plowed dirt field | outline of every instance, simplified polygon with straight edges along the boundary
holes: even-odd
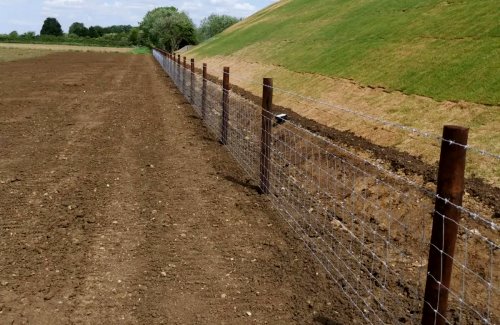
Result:
[[[324,274],[280,217],[268,208],[265,196],[260,195],[220,145],[212,139],[192,110],[150,56],[89,53],[57,53],[42,57],[0,64],[0,324],[342,324],[351,322],[350,306]]]

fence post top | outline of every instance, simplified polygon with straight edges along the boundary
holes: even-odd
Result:
[[[263,82],[264,86],[268,87],[272,87],[273,85],[273,78],[263,78]]]
[[[463,130],[461,131],[465,130],[468,130],[468,128],[462,126],[454,125],[444,125],[444,128],[446,129],[450,129]]]
[[[224,67],[223,69],[225,73],[229,73],[230,69],[229,67]]]
[[[469,128],[453,125],[445,125],[443,128],[443,139],[446,141],[450,141],[455,142],[461,145],[467,145],[468,135]]]

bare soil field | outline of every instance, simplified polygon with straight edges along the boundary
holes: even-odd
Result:
[[[0,64],[0,272],[0,324],[348,324],[354,312],[282,220],[268,206],[266,197],[259,194],[221,146],[212,139],[192,110],[151,57],[116,54],[82,53],[56,53],[42,57]]]

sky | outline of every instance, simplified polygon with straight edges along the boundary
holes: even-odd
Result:
[[[238,17],[246,17],[277,1],[275,0],[152,0],[122,0],[118,1],[110,0],[0,0],[0,33],[7,34],[14,30],[20,33],[29,31],[40,32],[44,19],[48,17],[56,17],[61,24],[65,33],[73,22],[82,22],[88,27],[94,25],[106,26],[115,25],[137,25],[148,11],[158,7],[167,6],[173,6],[188,13],[197,26],[201,20],[212,13],[226,14]]]

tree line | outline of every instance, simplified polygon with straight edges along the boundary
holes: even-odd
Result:
[[[170,51],[175,51],[187,45],[195,45],[211,38],[241,20],[233,16],[213,14],[203,19],[197,28],[187,13],[180,11],[173,6],[157,8],[148,12],[138,26],[134,27],[130,25],[96,26],[87,27],[81,22],[74,22],[70,27],[66,35],[56,18],[50,17],[44,20],[39,36],[34,32],[19,34],[15,31],[8,34],[0,34],[0,41],[27,42],[72,43],[94,45],[121,46],[137,46],[158,47]]]

